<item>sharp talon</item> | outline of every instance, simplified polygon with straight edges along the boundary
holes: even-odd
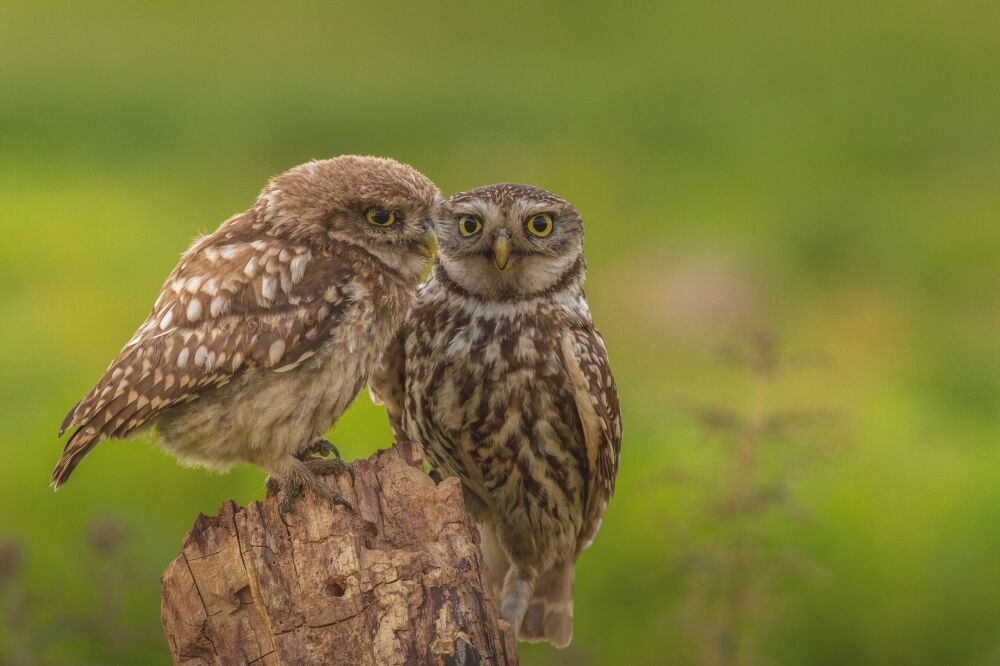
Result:
[[[278,513],[283,523],[288,526],[287,515],[294,512],[295,503],[307,488],[334,504],[340,505],[354,512],[352,504],[341,494],[328,488],[319,477],[327,474],[348,473],[354,481],[354,472],[349,464],[338,458],[327,458],[311,457],[311,453],[319,446],[326,453],[331,449],[336,450],[333,445],[323,440],[296,457],[298,460],[289,473],[271,477],[265,481],[270,494],[276,494],[278,499]]]
[[[342,506],[353,512],[354,512],[354,507],[344,496],[337,492],[330,490],[324,486],[321,486],[316,489],[318,493],[325,497],[331,502]]]
[[[338,458],[319,458],[306,461],[305,464],[310,471],[317,475],[322,475],[346,472],[351,476],[353,484],[355,476],[352,467],[347,463]]]
[[[279,516],[283,523],[288,527],[287,514],[294,513],[294,509],[295,501],[302,495],[303,487],[301,483],[297,483],[293,481],[288,481],[283,484],[275,478],[274,482],[280,489],[278,492],[279,496],[278,505]]]
[[[294,513],[292,503],[287,503],[283,497],[278,506],[278,511],[280,519],[284,523],[286,527],[288,526],[287,515],[289,513]]]

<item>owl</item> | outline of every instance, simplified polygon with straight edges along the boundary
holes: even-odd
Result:
[[[417,304],[368,385],[375,400],[385,403],[396,436],[422,442],[432,466],[441,474],[460,477],[468,506],[480,526],[482,549],[505,616],[521,639],[567,646],[572,638],[574,560],[594,541],[616,480],[621,438],[620,406],[603,339],[594,326],[582,287],[585,275],[582,217],[570,203],[540,188],[502,183],[451,196],[435,223],[442,247],[429,277],[418,291]]]
[[[126,438],[154,427],[161,445],[182,462],[221,471],[239,463],[255,463],[269,474],[269,485],[279,492],[279,510],[283,521],[304,489],[311,489],[348,508],[348,501],[319,482],[319,474],[350,469],[337,458],[320,457],[336,450],[321,437],[343,413],[366,382],[405,319],[426,264],[438,245],[431,218],[442,200],[436,187],[415,169],[390,159],[354,156],[304,163],[270,180],[250,209],[226,220],[215,232],[195,240],[166,280],[149,315],[88,394],[67,414],[59,434],[76,425],[50,479],[57,490],[94,446],[104,439]]]

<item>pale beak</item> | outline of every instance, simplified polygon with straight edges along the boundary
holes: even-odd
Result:
[[[507,267],[510,251],[510,245],[506,235],[500,235],[494,240],[493,247],[493,251],[495,263],[498,269],[502,272]]]
[[[428,227],[424,233],[422,239],[422,243],[420,247],[421,254],[429,259],[433,259],[438,248],[438,239],[433,227]]]

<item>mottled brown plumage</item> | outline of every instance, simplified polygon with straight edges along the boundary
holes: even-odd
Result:
[[[416,307],[371,382],[372,395],[386,404],[396,435],[423,442],[434,467],[463,479],[468,504],[481,525],[484,552],[502,599],[502,609],[522,640],[547,640],[560,647],[569,644],[572,634],[572,588],[574,560],[594,540],[614,486],[621,440],[621,422],[617,393],[603,340],[594,327],[582,288],[585,273],[582,221],[574,206],[541,189],[520,185],[495,185],[452,196],[436,223],[442,249],[429,279],[420,288]]]
[[[148,317],[92,390],[67,416],[60,432],[77,425],[53,473],[52,484],[58,489],[85,455],[102,439],[122,438],[155,425],[162,445],[187,463],[222,469],[243,461],[261,466],[290,493],[308,485],[319,489],[312,472],[337,467],[298,459],[339,418],[368,378],[376,362],[404,320],[434,241],[429,221],[441,198],[431,182],[408,166],[387,159],[349,156],[303,164],[271,180],[250,209],[227,220],[214,233],[196,240],[167,279]]]

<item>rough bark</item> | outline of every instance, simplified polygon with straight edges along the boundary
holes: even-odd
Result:
[[[499,618],[478,544],[478,531],[465,510],[459,480],[450,478],[437,485],[422,471],[422,453],[415,444],[402,443],[353,464],[355,483],[345,474],[325,480],[352,501],[356,514],[307,492],[283,525],[273,497],[241,509],[230,500],[215,517],[199,516],[184,541],[180,555],[163,574],[162,621],[175,664],[354,664],[517,664],[516,644],[509,625]]]

